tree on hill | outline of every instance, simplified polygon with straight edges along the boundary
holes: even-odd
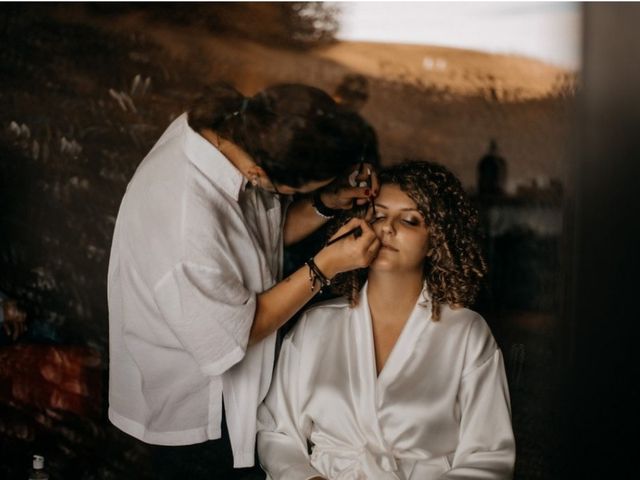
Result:
[[[339,26],[338,19],[339,9],[322,2],[232,2],[228,3],[201,3],[178,6],[174,4],[151,4],[129,3],[125,4],[99,3],[88,5],[93,14],[115,15],[129,13],[141,13],[151,18],[176,24],[199,26],[205,27],[213,33],[247,39],[261,43],[297,49],[307,49],[333,42]]]

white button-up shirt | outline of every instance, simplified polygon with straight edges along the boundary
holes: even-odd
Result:
[[[270,384],[274,356],[275,334],[249,348],[247,344],[256,308],[256,294],[267,290],[280,278],[282,259],[282,205],[274,195],[246,184],[245,178],[214,146],[190,128],[185,113],[171,124],[138,168],[124,195],[116,223],[109,266],[108,287],[110,356],[109,417],[112,423],[125,432],[145,442],[160,445],[187,445],[221,437],[222,395],[236,468],[253,465],[256,428],[256,411]]]

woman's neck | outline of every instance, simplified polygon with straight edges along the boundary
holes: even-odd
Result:
[[[370,310],[374,321],[385,323],[405,322],[413,309],[418,298],[423,288],[424,283],[422,271],[412,272],[381,272],[369,271],[367,291],[367,296]]]
[[[215,131],[208,129],[203,129],[199,132],[205,139],[220,151],[230,163],[232,163],[242,174],[245,178],[250,179],[250,170],[256,166],[254,161],[239,147],[232,142],[224,139],[218,135]]]

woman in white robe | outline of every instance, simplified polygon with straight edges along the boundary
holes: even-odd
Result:
[[[284,341],[272,387],[259,412],[260,432],[258,438],[259,460],[271,480],[329,479],[334,480],[428,480],[511,479],[515,458],[515,446],[510,416],[510,405],[502,355],[483,317],[462,306],[471,304],[486,269],[477,243],[477,214],[470,208],[459,181],[443,167],[432,163],[416,162],[391,168],[379,175],[382,187],[375,203],[375,231],[383,244],[374,263],[358,277],[343,280],[344,291],[357,293],[323,303],[308,310]]]

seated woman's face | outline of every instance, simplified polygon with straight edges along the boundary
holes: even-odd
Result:
[[[417,207],[416,203],[395,184],[386,184],[381,187],[379,195],[375,198],[375,208],[377,221],[373,227],[382,244],[377,256],[370,266],[370,270],[409,272],[421,271],[428,249],[429,233],[423,217]]]

